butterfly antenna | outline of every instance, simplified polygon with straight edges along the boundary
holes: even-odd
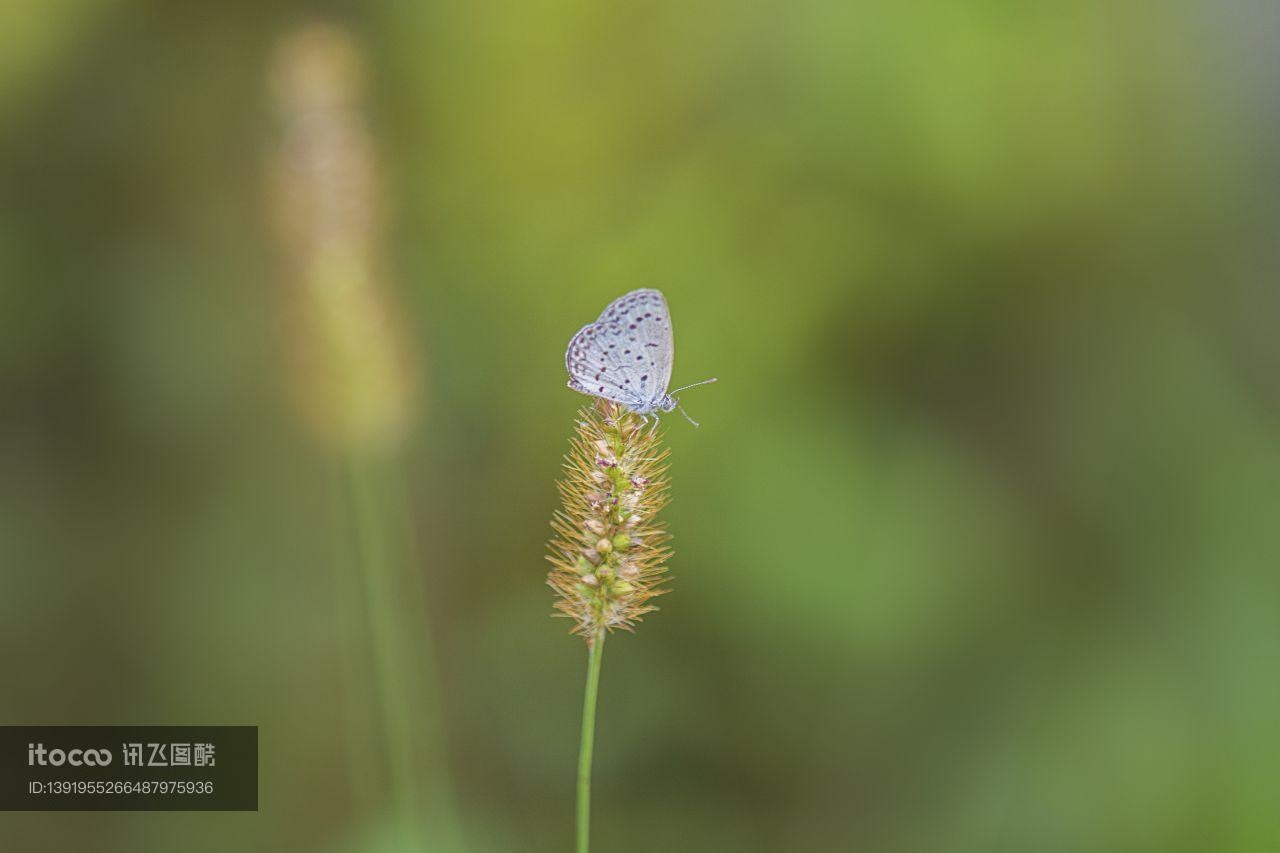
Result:
[[[717,382],[717,378],[712,378],[675,389],[669,393],[673,394],[684,390],[702,385],[711,384]]]
[[[677,407],[681,413],[693,426],[698,427],[701,425],[686,413],[686,411],[677,402]],[[704,383],[696,383],[699,384],[706,384]],[[715,381],[714,379],[709,381]]]

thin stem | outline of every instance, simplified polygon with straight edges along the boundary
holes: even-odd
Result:
[[[591,773],[597,700],[602,658],[606,632],[601,627],[592,638],[589,648],[587,683],[584,697],[578,777],[577,800],[577,834],[576,853],[588,853],[589,839]]]
[[[364,588],[350,560],[333,559],[334,591],[343,691],[342,699],[343,729],[353,816],[361,825],[373,812],[374,800],[371,794],[376,776],[371,725],[372,708],[363,620],[364,610]],[[334,464],[331,468],[334,483],[331,492],[334,497],[329,526],[332,532],[333,553],[340,553],[350,542],[352,531],[348,525],[352,516],[347,465]]]
[[[421,800],[412,746],[413,724],[406,683],[409,673],[399,606],[402,600],[396,589],[396,568],[389,540],[383,490],[380,483],[377,462],[350,454],[347,458],[347,476],[357,543],[357,560],[364,587],[372,643],[374,676],[382,718],[384,744],[391,774],[391,790],[399,839],[405,848],[416,846],[418,820],[417,809]]]
[[[345,483],[355,545],[354,567],[362,588],[352,592],[361,601],[371,665],[368,679],[374,695],[365,702],[381,711],[381,731],[399,850],[431,849],[435,853],[455,853],[463,848],[451,783],[434,651],[428,623],[425,582],[410,566],[416,552],[409,493],[393,457],[348,452],[345,457]]]
[[[427,586],[422,572],[409,571],[409,616],[412,624],[418,625],[416,663],[417,678],[410,678],[410,685],[416,688],[415,705],[422,723],[420,729],[426,752],[421,758],[427,768],[430,800],[427,818],[434,828],[433,839],[442,846],[441,853],[464,849],[457,813],[456,799],[453,787],[444,721],[444,709],[437,672],[435,648],[429,627],[430,613],[427,604]],[[417,553],[417,540],[410,509],[412,503],[407,485],[398,468],[387,472],[387,489],[395,511],[390,513],[406,562]]]

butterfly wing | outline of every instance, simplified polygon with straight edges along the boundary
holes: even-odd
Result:
[[[610,329],[611,354],[624,387],[635,391],[646,408],[651,410],[665,396],[669,385],[673,362],[673,334],[668,306],[662,293],[655,289],[638,289],[618,298],[606,308],[597,323]]]
[[[634,408],[641,404],[640,396],[630,388],[629,376],[623,376],[611,348],[622,333],[615,325],[612,329],[597,322],[585,326],[572,338],[566,352],[566,367],[570,376],[569,387],[582,393],[605,398]]]
[[[566,353],[566,365],[571,378],[570,387],[576,390],[622,403],[639,412],[647,412],[657,408],[668,388],[673,360],[673,338],[669,314],[663,294],[655,289],[640,289],[626,294],[609,304],[596,322],[583,328],[573,338]]]

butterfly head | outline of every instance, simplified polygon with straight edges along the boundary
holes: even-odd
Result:
[[[664,394],[657,403],[657,407],[666,413],[677,409],[696,427],[700,425],[689,416],[679,404],[678,398],[676,398],[670,394]],[[715,378],[706,380],[676,389],[676,391],[681,391],[689,388],[716,382]]]

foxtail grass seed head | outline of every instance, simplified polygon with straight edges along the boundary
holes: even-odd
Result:
[[[387,450],[397,445],[409,425],[414,380],[406,341],[384,273],[382,184],[373,140],[363,110],[365,68],[358,41],[342,27],[316,23],[289,34],[277,47],[269,81],[281,132],[271,168],[271,205],[288,263],[288,297],[285,310],[295,370],[291,383],[309,425],[325,442],[347,450]]]
[[[591,640],[601,630],[632,629],[644,614],[657,609],[650,600],[668,590],[660,589],[670,552],[664,527],[653,519],[668,501],[666,454],[657,431],[643,426],[639,416],[615,403],[599,399],[594,406],[584,407],[564,465],[564,476],[558,484],[562,505],[552,519],[554,534],[550,544],[548,584],[557,592],[557,614],[574,620],[573,632]]]

